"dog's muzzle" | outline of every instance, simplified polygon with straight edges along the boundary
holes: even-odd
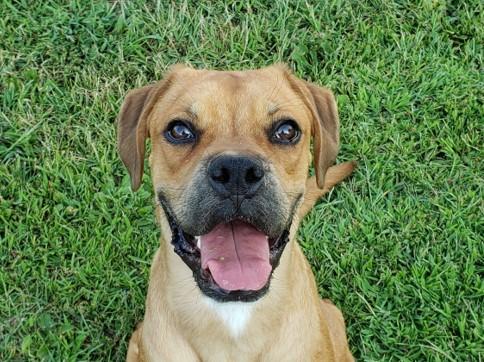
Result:
[[[165,213],[172,232],[171,242],[175,251],[192,271],[195,279],[202,293],[218,301],[255,301],[267,293],[272,275],[289,240],[289,232],[296,209],[302,197],[302,194],[293,199],[289,208],[276,188],[277,182],[271,182],[271,176],[261,160],[251,157],[221,155],[209,160],[205,169],[205,176],[196,180],[188,193],[190,199],[182,205],[187,207],[179,211],[173,210],[163,191],[158,191],[158,200]]]

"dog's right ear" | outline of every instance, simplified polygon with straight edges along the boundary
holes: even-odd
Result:
[[[145,140],[148,136],[146,120],[147,114],[147,106],[153,102],[153,96],[157,89],[157,85],[149,85],[144,87],[132,90],[126,96],[118,116],[118,151],[120,156],[130,175],[132,190],[136,191],[139,187],[142,179],[144,163],[145,145]]]
[[[166,92],[175,79],[176,75],[188,68],[183,65],[174,65],[165,76],[163,80],[155,84],[149,85],[129,91],[125,98],[118,116],[118,151],[122,160],[130,175],[132,191],[136,191],[140,186],[143,174],[144,167],[145,141],[149,136],[148,118],[155,104]]]
[[[145,141],[149,136],[148,118],[156,102],[164,95],[175,80],[176,76],[192,69],[182,64],[178,64],[171,67],[164,79],[155,84],[149,85],[129,91],[125,98],[118,116],[118,151],[122,160],[130,175],[132,191],[136,191],[140,186],[143,174],[144,167]]]

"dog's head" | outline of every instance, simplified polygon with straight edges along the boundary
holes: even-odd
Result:
[[[128,93],[119,115],[118,132],[119,153],[130,174],[133,190],[138,189],[142,179],[146,137],[151,138],[152,148],[150,162],[154,189],[170,228],[170,237],[175,251],[192,271],[196,282],[203,293],[219,301],[255,301],[268,290],[271,276],[278,263],[287,242],[296,211],[304,194],[308,170],[311,161],[310,144],[313,138],[314,163],[318,186],[323,187],[326,170],[334,161],[338,151],[339,125],[335,99],[330,91],[298,79],[284,66],[278,65],[262,69],[238,72],[198,70],[176,65],[159,83],[134,90]]]

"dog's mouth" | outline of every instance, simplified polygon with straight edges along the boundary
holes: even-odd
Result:
[[[243,301],[247,302],[254,301],[266,294],[268,290],[272,273],[278,265],[280,258],[285,246],[289,240],[289,230],[283,230],[277,238],[271,238],[248,221],[241,218],[235,218],[227,222],[221,222],[206,234],[198,236],[190,235],[182,229],[169,209],[162,202],[172,233],[172,238],[171,242],[176,252],[192,271],[195,279],[202,293],[218,301]]]
[[[269,259],[269,237],[250,224],[239,220],[235,220],[228,223],[221,223],[208,233],[198,238],[198,246],[200,250],[202,270],[209,272],[218,286],[228,291],[242,290],[249,291],[256,291],[262,288],[268,281],[272,268]]]

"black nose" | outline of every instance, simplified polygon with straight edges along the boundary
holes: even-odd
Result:
[[[210,184],[216,192],[223,196],[227,196],[234,195],[248,197],[254,195],[261,185],[264,175],[264,171],[260,161],[252,157],[236,156],[216,156],[210,163],[208,167],[208,176]]]

